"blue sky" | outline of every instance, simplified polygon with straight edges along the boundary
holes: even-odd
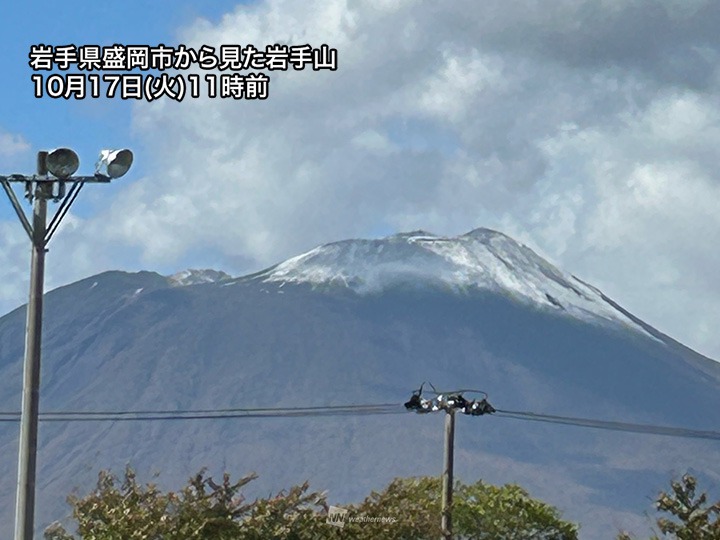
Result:
[[[9,164],[12,168],[3,172],[34,173],[34,151],[64,146],[71,147],[80,155],[81,167],[79,173],[92,174],[98,149],[131,147],[136,157],[133,172],[122,181],[130,182],[144,174],[147,161],[143,148],[131,128],[131,103],[120,99],[70,100],[34,97],[31,76],[34,72],[28,65],[30,47],[41,43],[54,46],[71,44],[108,46],[116,43],[125,44],[169,45],[177,43],[177,30],[200,18],[215,22],[236,5],[237,1],[221,0],[206,2],[186,0],[149,2],[133,0],[120,4],[71,0],[60,3],[47,1],[17,2],[3,10],[2,54],[0,58],[0,70],[5,76],[5,82],[0,89],[0,130],[12,134],[20,134],[31,147],[31,152],[15,157]],[[87,212],[89,201],[87,196],[78,198],[76,212]],[[11,206],[4,204],[0,206],[0,216],[4,218],[12,214]],[[98,198],[112,197],[112,187],[104,186]]]
[[[36,150],[68,145],[79,153],[82,173],[91,173],[99,148],[131,147],[137,159],[131,173],[109,186],[87,186],[52,243],[46,282],[49,289],[108,269],[153,270],[168,274],[189,267],[214,267],[236,275],[256,271],[326,242],[419,229],[453,236],[481,226],[500,230],[525,243],[563,269],[595,285],[638,316],[703,353],[719,358],[720,253],[714,248],[720,235],[720,177],[716,165],[720,134],[720,5],[710,0],[610,2],[573,0],[542,3],[460,0],[440,6],[416,0],[266,0],[245,4],[223,0],[208,2],[185,0],[123,3],[47,2],[11,3],[3,12],[0,101],[0,173],[33,172]],[[251,44],[259,48],[276,43],[328,45],[338,50],[338,70],[271,72],[270,97],[263,101],[208,99],[128,103],[118,99],[55,100],[34,98],[28,59],[31,44],[68,45]],[[21,304],[26,296],[28,246],[8,202],[0,205],[0,313]]]

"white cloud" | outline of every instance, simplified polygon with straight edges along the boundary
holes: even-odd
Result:
[[[495,95],[501,95],[506,91],[507,82],[503,74],[503,61],[495,57],[483,58],[475,48],[468,53],[454,54],[447,49],[442,52],[443,64],[437,73],[424,81],[420,89],[419,109],[440,120],[448,120],[455,124],[463,122],[469,114],[473,114],[471,108],[481,97],[484,92],[491,92]]]
[[[717,94],[699,90],[697,74],[678,72],[668,49],[684,50],[690,60],[699,46],[710,59],[718,51],[718,40],[702,32],[704,20],[717,14],[706,3],[689,10],[664,10],[644,20],[637,4],[560,2],[521,9],[515,4],[458,2],[440,9],[420,2],[318,2],[305,5],[277,0],[237,9],[216,25],[200,21],[182,34],[190,45],[233,43],[325,43],[338,48],[338,72],[272,72],[269,100],[259,103],[202,99],[190,104],[140,105],[135,110],[137,128],[158,157],[156,174],[147,187],[134,186],[117,201],[113,215],[119,237],[143,249],[147,261],[168,261],[200,245],[252,261],[256,269],[319,243],[385,229],[425,228],[453,234],[481,225],[501,227],[529,242],[568,269],[607,287],[610,294],[668,332],[720,358],[720,341],[705,330],[720,322],[707,298],[720,302],[720,291],[709,279],[720,263],[707,249],[707,239],[720,232],[718,182],[712,156],[719,140]],[[682,27],[649,44],[642,39],[670,21]],[[695,66],[706,82],[714,77],[714,68]],[[634,36],[627,34],[628,20],[638,24]],[[593,16],[604,11],[600,24]]]
[[[15,135],[1,131],[0,132],[0,157],[6,158],[29,151],[30,146],[21,135]]]
[[[372,129],[365,130],[353,138],[352,141],[357,147],[370,151],[371,153],[384,154],[392,153],[397,151],[397,147],[389,140],[388,136]]]
[[[523,4],[492,0],[480,4],[467,0],[438,5],[416,1],[268,1],[237,8],[215,25],[203,20],[179,32],[183,41],[190,46],[226,44],[325,43],[338,49],[338,71],[271,72],[270,98],[261,102],[209,99],[136,105],[133,124],[153,157],[148,176],[119,193],[110,211],[87,223],[103,234],[67,233],[110,266],[121,259],[96,238],[117,249],[139,250],[144,266],[165,267],[180,264],[199,250],[229,264],[232,272],[253,271],[324,242],[389,230],[422,228],[441,233],[461,233],[478,226],[496,227],[533,246],[566,269],[594,283],[645,320],[701,351],[720,358],[720,338],[709,330],[720,325],[720,286],[716,281],[720,260],[714,245],[720,237],[720,181],[715,164],[720,138],[718,75],[720,8],[712,1],[684,3],[570,1]]]

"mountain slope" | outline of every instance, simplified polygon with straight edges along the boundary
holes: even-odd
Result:
[[[477,387],[490,393],[490,402],[499,408],[716,430],[720,427],[720,374],[715,363],[678,344],[632,316],[595,289],[567,275],[502,234],[481,229],[455,239],[444,239],[425,233],[408,233],[381,240],[354,240],[327,245],[252,276],[232,280],[221,276],[186,285],[153,273],[107,272],[47,294],[41,410],[124,410],[333,405],[352,403],[402,403],[424,379],[440,388]],[[330,489],[330,503],[353,501],[399,475],[439,474],[442,462],[442,415],[420,416],[402,412],[398,415],[367,417],[217,420],[212,421],[43,423],[41,429],[38,524],[43,525],[68,513],[62,502],[75,485],[87,492],[98,469],[133,463],[143,472],[160,471],[160,482],[175,486],[202,466],[239,475],[254,470],[261,475],[253,489],[262,494],[309,478],[316,489]],[[640,514],[671,475],[690,468],[718,482],[719,443],[538,424],[497,417],[462,418],[457,425],[456,464],[458,476],[468,481],[519,482],[584,524],[583,538],[609,538],[622,526],[641,531],[647,524]],[[20,401],[24,308],[0,318],[0,409],[16,410]],[[1,524],[12,523],[17,425],[0,425],[0,513]]]
[[[379,240],[350,240],[324,245],[286,261],[254,276],[266,282],[303,283],[318,285],[343,285],[361,294],[376,293],[401,283],[424,284],[438,286],[457,292],[478,289],[497,292],[540,307],[567,312],[576,318],[609,320],[636,327],[634,322],[608,303],[598,290],[571,276],[565,274],[530,249],[499,232],[480,228],[458,237],[444,237],[421,231],[400,234]]]

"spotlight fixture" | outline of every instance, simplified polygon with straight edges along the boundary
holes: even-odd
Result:
[[[122,176],[128,171],[132,164],[133,160],[133,155],[131,151],[127,149],[111,150],[101,150],[96,166],[96,175],[102,176],[108,178],[118,178]]]
[[[47,169],[52,175],[59,179],[66,179],[76,172],[79,166],[79,159],[77,155],[73,150],[66,148],[59,148],[48,152],[45,161]]]

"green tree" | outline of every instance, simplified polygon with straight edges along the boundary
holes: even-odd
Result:
[[[655,502],[656,510],[670,515],[667,517],[663,516],[656,519],[657,526],[664,538],[683,540],[720,540],[720,500],[710,505],[707,501],[707,493],[697,494],[697,479],[691,475],[685,474],[680,481],[671,481],[672,493],[661,492]],[[631,536],[627,533],[621,533],[617,538],[621,540],[631,540]],[[659,540],[659,536],[654,536],[652,540]]]
[[[344,538],[380,538],[389,540],[430,539],[435,540],[441,537],[440,523],[441,509],[440,495],[441,491],[441,480],[435,477],[421,477],[419,478],[396,478],[382,492],[373,492],[360,504],[347,506],[348,512],[348,520],[343,530]]]
[[[457,481],[453,496],[453,531],[456,538],[470,540],[577,540],[578,529],[577,525],[561,520],[557,509],[531,497],[517,485],[493,486],[480,481],[469,486]],[[441,537],[440,521],[441,511],[441,481],[438,477],[397,478],[382,492],[372,494],[359,505],[349,507],[349,516],[356,518],[391,518],[393,522],[381,521],[349,524],[344,527],[356,535],[347,538],[380,538],[390,540],[435,540]]]
[[[371,493],[362,503],[347,506],[342,527],[328,523],[328,506],[324,495],[309,491],[307,482],[271,497],[247,502],[239,490],[256,477],[250,474],[234,484],[226,473],[220,486],[202,472],[189,480],[188,485],[178,492],[162,493],[154,484],[140,485],[132,469],[127,468],[122,481],[107,472],[100,473],[96,488],[88,496],[68,498],[77,527],[76,537],[56,523],[45,531],[46,540],[225,540],[264,540],[268,539],[297,540],[358,540],[370,538],[385,540],[435,540],[440,537],[440,479],[433,477],[395,479],[383,491]],[[561,519],[556,509],[532,498],[520,487],[512,485],[497,487],[478,482],[472,485],[456,484],[453,506],[455,537],[470,540],[576,540],[578,527]]]
[[[287,493],[281,492],[277,496],[247,503],[239,490],[257,476],[247,475],[237,482],[232,482],[226,473],[221,484],[217,484],[202,471],[188,481],[188,485],[178,492],[163,493],[153,484],[142,485],[137,482],[135,471],[127,467],[122,481],[106,471],[100,473],[95,491],[84,497],[69,496],[68,501],[72,508],[72,515],[77,524],[77,536],[83,540],[255,540],[271,538],[304,539],[298,532],[311,531],[317,512],[322,509],[322,496],[307,492],[307,484],[291,488]],[[45,540],[75,540],[74,536],[56,522],[45,531]]]
[[[460,485],[456,497],[459,501],[454,518],[460,537],[470,540],[566,540],[577,539],[578,527],[571,523],[561,520],[557,509],[529,496],[525,490],[516,485],[507,485],[499,487],[478,482],[469,486]]]

